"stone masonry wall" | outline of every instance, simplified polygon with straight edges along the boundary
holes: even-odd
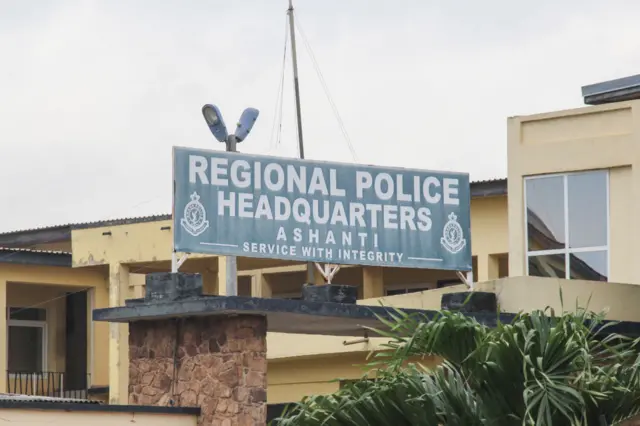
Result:
[[[242,426],[266,424],[266,317],[246,316],[209,316],[151,321],[139,321],[131,323],[129,341],[130,349],[129,404],[170,406],[201,406],[200,426]]]

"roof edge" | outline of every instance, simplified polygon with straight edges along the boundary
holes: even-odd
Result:
[[[52,243],[71,240],[71,230],[77,230],[144,223],[160,221],[171,220],[172,214],[157,214],[153,215],[125,218],[104,220],[37,228],[5,232],[0,234],[0,246],[10,244],[14,246],[26,245],[31,246],[39,244]],[[477,198],[493,196],[503,196],[507,194],[507,178],[494,179],[470,182],[471,198]]]
[[[87,402],[69,402],[18,400],[0,400],[0,409],[29,409],[86,412],[136,413],[161,414],[178,414],[199,416],[202,410],[198,407],[174,407],[158,406],[136,405],[115,405]]]

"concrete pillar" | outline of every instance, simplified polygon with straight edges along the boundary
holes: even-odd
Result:
[[[0,330],[4,331],[4,337],[0,339],[0,393],[6,393],[8,389],[7,377],[8,363],[8,349],[7,345],[8,337],[7,310],[7,283],[5,279],[0,279],[0,309],[2,314],[0,314]]]
[[[144,298],[145,288],[145,274],[138,274],[130,273],[129,278],[130,292],[131,298]]]
[[[251,296],[253,297],[272,298],[272,289],[267,275],[266,275],[261,272],[259,272],[251,277]]]
[[[488,254],[478,254],[477,259],[477,274],[478,276],[473,279],[477,282],[481,282],[493,280],[499,278],[499,257],[494,255]]]
[[[365,266],[363,269],[363,284],[362,295],[363,299],[375,298],[384,296],[384,291],[383,268],[379,267]]]
[[[91,384],[98,386],[108,386],[109,382],[109,350],[105,350],[104,343],[110,341],[110,323],[92,321],[90,322],[93,335],[89,339],[92,348],[89,355],[90,359],[88,365],[92,366],[91,371]],[[109,290],[106,282],[105,285],[96,287],[90,292],[89,309],[88,318],[92,318],[92,313],[93,309],[101,309],[109,307]]]
[[[218,295],[226,295],[226,279],[227,273],[226,256],[218,256],[217,261],[218,265],[217,270],[216,286]]]
[[[126,404],[128,392],[128,347],[127,343],[128,329],[128,324],[109,323],[109,404]],[[123,306],[129,287],[129,268],[125,265],[119,263],[109,264],[110,271],[109,276],[109,307],[114,307]]]
[[[197,424],[202,426],[217,425],[255,425],[266,426],[266,377],[267,371],[266,348],[267,317],[246,315],[233,316],[205,316],[131,322],[130,327],[130,404],[147,405],[201,407],[201,416]]]
[[[317,285],[322,285],[326,284],[326,281],[324,277],[314,264],[314,271],[313,269],[314,275],[314,284]]]
[[[203,283],[203,294],[210,295],[218,295],[218,274],[217,270],[211,267],[211,269],[207,268],[207,269],[203,271],[202,275]]]

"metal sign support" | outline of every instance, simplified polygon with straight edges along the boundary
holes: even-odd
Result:
[[[189,255],[188,253],[183,254],[178,260],[177,256],[177,252],[173,250],[172,254],[171,265],[171,272],[173,273],[177,273],[179,269],[186,260],[188,259]]]
[[[473,291],[474,289],[474,282],[473,271],[468,271],[465,276],[464,272],[456,271],[457,275],[460,279],[469,289]]]
[[[314,265],[324,278],[326,280],[327,284],[331,284],[333,278],[337,273],[340,269],[341,265],[335,264],[326,264],[322,265],[316,262]]]

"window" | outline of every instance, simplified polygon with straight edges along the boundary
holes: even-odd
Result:
[[[46,370],[46,344],[47,340],[46,313],[46,309],[28,308],[15,308],[13,307],[8,309],[8,370],[12,373],[38,373]]]
[[[601,281],[607,281],[609,274],[609,218],[608,171],[591,171],[586,172],[525,178],[527,272],[530,276],[553,277]]]
[[[464,283],[459,279],[457,278],[453,279],[438,280],[437,284],[437,288],[442,288],[454,286],[459,285]]]
[[[426,283],[422,284],[394,284],[388,285],[385,291],[385,296],[390,296],[404,294],[420,292],[430,290],[436,286]]]

